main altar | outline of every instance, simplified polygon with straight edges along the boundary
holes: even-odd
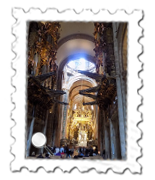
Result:
[[[78,146],[83,146],[84,147],[85,146],[86,148],[87,144],[87,132],[83,130],[81,130],[79,131],[78,142]]]
[[[68,126],[68,136],[71,142],[76,142],[76,146],[80,146],[85,147],[87,146],[89,140],[93,140],[94,138],[94,112],[91,106],[83,106],[83,103],[79,103],[81,104],[77,104],[76,108],[74,109],[72,113],[72,117],[69,125]]]

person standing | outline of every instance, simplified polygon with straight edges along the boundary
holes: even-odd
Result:
[[[64,150],[63,146],[61,146],[60,151],[60,153],[64,152]]]
[[[70,159],[70,151],[67,145],[66,150],[66,158],[68,158],[69,157]]]
[[[106,154],[105,149],[104,147],[102,155],[103,159],[107,158],[106,157]]]

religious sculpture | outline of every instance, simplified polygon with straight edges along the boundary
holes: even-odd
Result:
[[[84,106],[83,105],[83,100],[81,103],[77,104],[77,107],[72,110],[72,107],[75,105],[70,106],[70,110],[71,109],[73,113],[72,112],[72,117],[70,123],[70,133],[68,137],[70,137],[71,140],[73,140],[73,138],[78,141],[78,145],[81,146],[87,146],[87,141],[93,136],[89,136],[88,138],[88,134],[90,134],[89,130],[93,131],[93,127],[91,127],[93,124],[93,111],[90,107]]]

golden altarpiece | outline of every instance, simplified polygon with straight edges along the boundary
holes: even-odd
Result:
[[[70,121],[67,125],[67,138],[71,140],[71,142],[73,142],[78,146],[88,146],[91,141],[95,140],[94,133],[94,127],[95,129],[94,122],[94,113],[93,109],[89,106],[83,106],[83,102],[82,102],[78,104],[75,104],[74,109],[69,109],[68,113],[69,117],[71,117]]]

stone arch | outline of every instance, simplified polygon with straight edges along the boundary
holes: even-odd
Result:
[[[93,99],[89,97],[83,96],[79,94],[79,90],[81,90],[93,87],[95,85],[97,85],[98,84],[89,78],[87,79],[84,77],[80,79],[76,79],[75,77],[74,81],[72,81],[68,87],[69,90],[68,95],[69,102],[73,102],[68,106],[70,106],[69,108],[73,110],[74,108],[75,103],[78,106],[84,99],[84,102],[89,102],[94,101]],[[96,134],[98,126],[96,124],[97,115],[96,108],[97,105],[93,105],[94,119],[95,128],[94,131],[94,135],[96,138]],[[67,133],[67,129],[68,125],[69,124],[71,119],[70,118],[66,118],[65,127],[63,127],[65,132],[65,137],[68,137]],[[61,133],[61,136],[59,137],[64,137]],[[91,109],[91,106],[88,107],[86,107]],[[62,126],[64,126],[64,123],[62,123]]]
[[[95,62],[94,57],[88,54],[82,53],[79,53],[71,55],[66,58],[64,58],[64,59],[60,64],[58,70],[57,86],[57,89],[61,89],[62,85],[61,87],[62,77],[63,69],[66,64],[72,59],[73,60],[77,58],[78,57],[85,57],[85,59],[95,64]]]
[[[72,34],[65,37],[58,42],[58,48],[60,48],[60,46],[64,44],[66,42],[70,40],[77,39],[81,39],[88,40],[92,42],[94,42],[94,37],[90,36],[91,35],[84,34],[80,33],[82,34]]]
[[[94,52],[93,50],[95,47],[92,36],[84,34],[76,34],[76,36],[74,36],[75,34],[74,35],[70,35],[65,37],[58,42],[57,61],[58,68],[57,77],[57,89],[62,89],[62,76],[64,67],[71,59],[73,60],[77,58],[78,57],[83,57],[87,60],[95,64],[94,56]],[[57,118],[58,118],[58,127],[61,128],[62,118],[63,115],[61,115],[59,114]],[[58,109],[61,113],[63,109],[64,108],[58,105],[57,109]],[[59,140],[62,136],[62,134],[58,132],[57,137]],[[75,46],[75,48],[68,48],[71,46]],[[81,77],[77,77],[80,79],[81,79]],[[78,80],[77,78],[76,80]],[[95,84],[94,82],[93,84]]]
[[[71,40],[66,40],[66,42],[62,42],[64,43],[58,48],[57,53],[57,61],[58,67],[64,60],[65,59],[71,56],[72,55],[74,56],[76,54],[80,54],[94,56],[95,54],[94,50],[92,50],[96,47],[95,46],[94,42],[91,41],[87,39],[69,39]]]
[[[126,71],[127,71],[127,28],[125,28],[123,39],[122,46],[122,56],[123,70]]]
[[[118,45],[119,49],[119,55],[120,63],[119,61],[120,67],[120,69],[119,69],[122,75],[123,75],[124,71],[127,71],[127,24],[120,24],[119,32],[120,32],[118,35],[119,47]]]
[[[83,57],[87,60],[91,62],[95,65],[95,62],[94,57],[89,54],[83,53],[76,53],[78,54],[73,54],[69,56],[68,57],[63,59],[59,65],[58,74],[57,85],[57,89],[62,89],[62,76],[63,70],[66,64],[71,60],[75,60],[79,57]],[[96,81],[86,76],[80,75],[79,75],[70,81],[69,82],[67,86],[67,100],[69,101],[70,90],[72,90],[72,86],[74,86],[74,82],[75,83],[83,81],[89,83],[89,85],[84,87],[86,88],[84,89],[95,86],[97,85]],[[62,115],[59,116],[59,121],[58,119],[59,124],[59,128],[61,129],[60,135],[60,139],[65,137],[63,132],[66,132],[67,124],[67,119],[63,117],[64,112],[63,108],[64,109],[67,111],[67,109],[63,107],[60,107],[60,111],[62,112]],[[61,101],[65,100],[62,97]],[[67,113],[66,111],[65,115],[65,117]],[[76,96],[78,94],[77,92]]]

